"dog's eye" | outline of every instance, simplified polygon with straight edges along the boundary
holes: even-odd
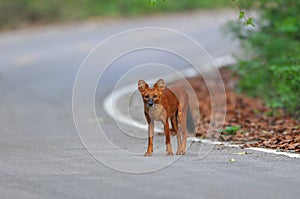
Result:
[[[153,98],[157,98],[159,96],[155,95],[154,94]]]
[[[143,96],[147,99],[149,98],[149,95],[147,95]]]

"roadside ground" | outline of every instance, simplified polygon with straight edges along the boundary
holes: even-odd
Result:
[[[211,113],[211,102],[209,93],[205,83],[201,77],[190,78],[189,80],[197,95],[200,107],[199,107],[201,116],[197,128],[196,136],[210,138],[217,138],[221,141],[228,141],[237,144],[241,144],[245,147],[260,147],[286,151],[291,152],[300,153],[300,122],[297,120],[292,118],[281,110],[273,110],[264,105],[264,103],[259,99],[251,98],[239,93],[235,92],[237,83],[238,85],[238,76],[228,69],[226,68],[221,68],[220,71],[225,85],[227,106],[226,119],[223,129],[210,135],[207,137],[206,133],[209,126]]]

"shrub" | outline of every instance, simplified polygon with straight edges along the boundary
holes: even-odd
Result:
[[[239,91],[244,92],[252,96],[263,98],[268,105],[273,108],[282,108],[289,113],[300,118],[300,28],[300,1],[290,0],[275,0],[271,1],[263,0],[254,0],[248,6],[254,7],[258,12],[260,17],[256,20],[257,28],[249,28],[249,26],[244,26],[240,24],[230,23],[230,31],[234,33],[235,37],[239,39],[246,53],[251,58],[248,60],[240,60],[238,65],[233,68],[240,74],[241,78],[238,88]]]

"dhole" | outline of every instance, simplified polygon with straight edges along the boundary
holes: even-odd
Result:
[[[166,138],[166,147],[167,155],[173,155],[170,139],[170,135],[169,124],[168,119],[170,118],[172,127],[177,137],[177,150],[176,155],[181,155],[185,154],[186,150],[187,130],[186,128],[188,123],[189,132],[190,131],[194,132],[194,122],[190,111],[189,104],[188,94],[184,90],[184,89],[177,86],[167,88],[163,80],[161,78],[155,83],[153,88],[150,88],[148,84],[143,80],[138,80],[138,89],[143,99],[144,105],[144,112],[148,125],[148,147],[145,156],[151,156],[153,152],[154,121],[161,121],[164,125],[164,131]]]

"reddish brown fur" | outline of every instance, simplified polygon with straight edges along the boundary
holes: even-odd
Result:
[[[178,87],[171,87],[169,88],[165,87],[164,81],[160,78],[155,84],[153,88],[150,88],[147,83],[143,80],[139,80],[138,84],[138,88],[140,92],[144,102],[144,111],[145,115],[148,125],[148,147],[145,156],[151,156],[153,152],[154,121],[161,121],[164,125],[164,131],[166,138],[166,147],[167,155],[173,155],[170,139],[170,132],[168,120],[170,118],[173,130],[176,134],[177,138],[177,150],[176,154],[181,155],[185,154],[186,150],[186,138],[187,140],[186,122],[187,112],[189,107],[188,102],[188,94],[182,88]]]

